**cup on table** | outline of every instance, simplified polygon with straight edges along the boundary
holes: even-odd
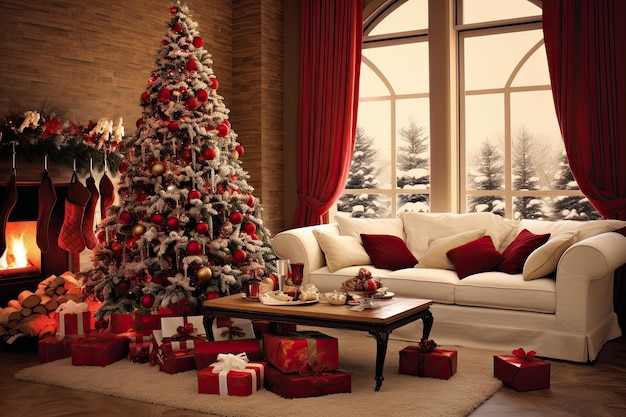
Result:
[[[278,289],[283,292],[285,287],[285,282],[288,276],[290,267],[289,264],[289,260],[281,260],[276,261],[277,270],[276,275],[278,282]]]

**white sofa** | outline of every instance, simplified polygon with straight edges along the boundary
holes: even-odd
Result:
[[[321,291],[338,290],[342,282],[355,276],[361,267],[366,268],[397,296],[422,298],[433,300],[434,325],[429,336],[441,345],[468,346],[500,350],[506,353],[519,347],[536,351],[538,356],[577,362],[593,361],[605,342],[621,335],[613,305],[613,271],[626,262],[626,236],[612,231],[625,227],[626,221],[602,220],[585,222],[524,220],[516,222],[488,213],[459,214],[441,213],[404,213],[394,219],[358,219],[336,216],[335,223],[287,230],[273,236],[274,250],[280,258],[304,264],[304,283],[312,283]],[[502,253],[524,229],[534,235],[550,234],[548,241],[537,248],[525,259],[522,272],[512,274],[499,271],[497,266],[491,270],[472,274],[460,279],[455,266],[442,266],[441,262],[449,262],[446,250],[467,243],[454,237],[466,235],[465,241],[476,239],[475,231],[490,237],[495,249]],[[406,246],[388,255],[392,258],[408,249],[418,263],[393,270],[374,267],[372,257],[378,265],[386,260],[373,253],[370,259],[360,234],[378,238],[399,237]],[[420,320],[393,331],[391,338],[417,342],[422,334],[422,324]],[[488,257],[475,256],[476,264]]]

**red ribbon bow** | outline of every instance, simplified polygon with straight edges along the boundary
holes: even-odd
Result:
[[[420,353],[430,353],[435,351],[437,346],[437,344],[434,340],[430,339],[425,339],[420,341],[419,345],[418,345]]]
[[[170,338],[176,340],[181,339],[185,339],[191,336],[192,333],[196,330],[194,327],[192,323],[188,323],[181,326],[178,326],[176,330],[178,332]]]
[[[534,351],[525,352],[524,348],[519,348],[512,351],[513,355],[518,358],[524,360],[528,361],[532,361],[536,359],[535,358],[536,352]]]
[[[228,336],[229,341],[234,339],[234,337],[239,337],[243,338],[245,336],[245,332],[240,327],[236,326],[229,326],[224,330],[222,332],[222,337],[224,337]]]
[[[300,376],[322,376],[322,375],[326,369],[326,365],[322,362],[318,362],[313,365],[312,365],[308,363],[303,366],[299,371]]]

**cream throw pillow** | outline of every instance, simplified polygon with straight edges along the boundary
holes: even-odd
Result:
[[[556,270],[560,258],[567,248],[576,242],[580,231],[563,232],[551,238],[544,244],[532,252],[526,260],[523,269],[523,278],[527,281],[547,276]]]
[[[396,236],[404,240],[404,232],[403,223],[400,218],[379,218],[375,219],[361,218],[354,218],[345,216],[335,215],[334,220],[338,225],[341,235],[355,237],[361,241],[360,234],[383,234]]]
[[[480,238],[485,235],[487,229],[478,229],[460,233],[445,237],[434,239],[431,241],[426,252],[422,258],[418,260],[420,262],[415,266],[418,268],[429,268],[455,270],[455,267],[446,254],[450,250]]]
[[[360,240],[352,236],[341,236],[324,233],[314,228],[313,232],[321,248],[325,255],[327,265],[331,273],[342,268],[355,265],[369,265],[372,263],[370,258]]]

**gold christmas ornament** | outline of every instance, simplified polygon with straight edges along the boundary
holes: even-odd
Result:
[[[197,278],[202,281],[206,281],[210,280],[212,276],[212,272],[210,268],[206,266],[202,266],[204,267],[199,268],[197,272],[196,273]]]
[[[132,226],[132,234],[137,237],[138,237],[144,234],[146,230],[145,226],[142,224],[138,223]]]
[[[234,149],[230,151],[232,156],[235,161],[237,161],[238,160],[240,155],[239,156],[239,152],[235,149]]]
[[[151,166],[150,171],[153,176],[159,176],[164,174],[165,172],[165,166],[164,164],[160,162],[156,162]]]

